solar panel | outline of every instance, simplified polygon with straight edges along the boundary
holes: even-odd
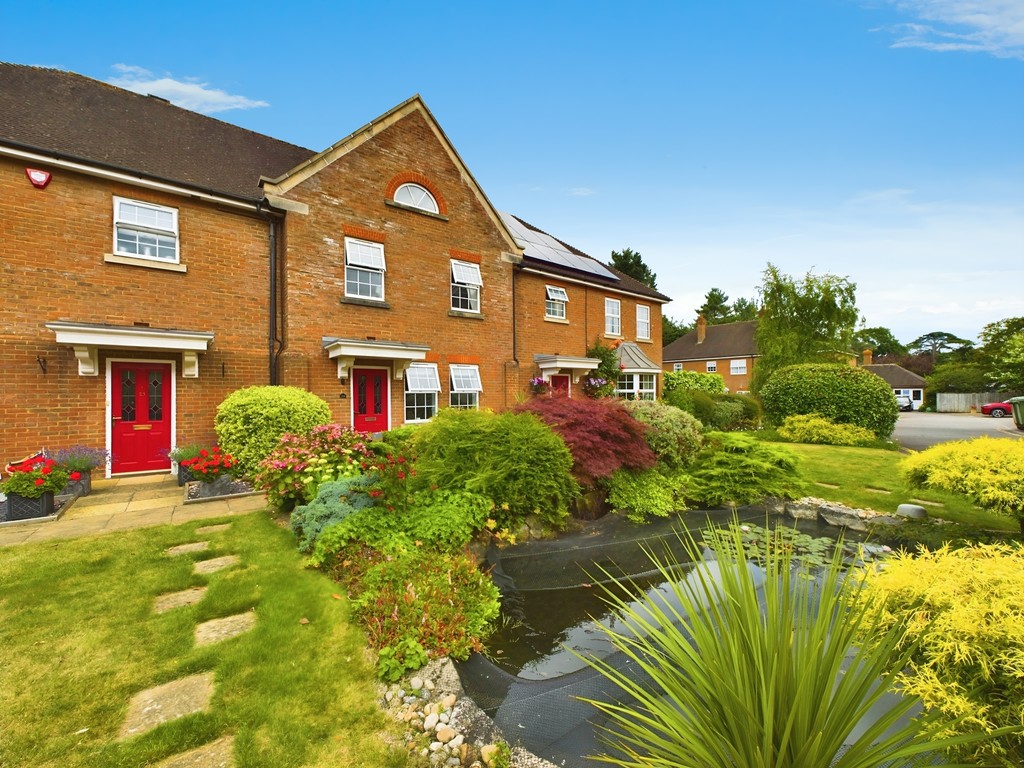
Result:
[[[617,281],[619,278],[597,261],[573,253],[551,236],[528,227],[510,214],[502,212],[501,217],[515,238],[524,248],[524,254],[528,257],[559,266]]]

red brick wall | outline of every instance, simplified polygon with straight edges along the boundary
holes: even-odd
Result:
[[[323,336],[421,344],[431,347],[430,360],[438,363],[443,390],[438,399],[439,407],[447,405],[449,392],[448,365],[458,362],[479,364],[482,382],[481,406],[499,410],[510,405],[517,377],[512,358],[511,265],[500,256],[510,246],[420,113],[413,112],[296,186],[286,197],[309,205],[309,215],[289,214],[286,226],[288,327],[283,382],[306,385],[330,404],[336,421],[348,425],[351,420],[351,384],[338,381],[336,364],[322,348]],[[384,242],[386,266],[384,294],[387,307],[344,303],[344,240],[346,232]],[[479,260],[483,282],[480,317],[450,316],[450,258]],[[420,181],[444,201],[445,218],[388,205],[396,179]],[[404,422],[404,382],[391,379],[391,422],[394,427]],[[356,366],[390,366],[390,361],[357,360]]]
[[[724,358],[714,361],[717,365],[717,373],[722,376],[726,390],[732,393],[749,391],[751,379],[756,358],[746,357],[747,370],[745,374],[734,375],[730,373],[730,361],[742,358]],[[689,361],[683,362],[683,370],[707,373],[707,360],[700,361]],[[663,362],[663,370],[670,372],[674,370],[674,362]]]
[[[4,463],[41,447],[57,448],[76,444],[105,445],[106,357],[177,360],[177,442],[211,441],[214,410],[226,394],[240,386],[267,382],[267,269],[268,237],[266,224],[256,218],[225,212],[203,203],[53,169],[53,180],[44,191],[30,186],[22,164],[0,158],[0,283],[3,291],[0,312],[0,459]],[[209,352],[200,356],[199,379],[182,379],[180,353],[101,351],[99,376],[80,377],[72,348],[58,346],[44,323],[60,320],[121,325],[147,323],[152,327],[214,332]],[[113,196],[120,196],[178,208],[181,255],[187,274],[104,262],[104,255],[113,252]],[[46,360],[45,375],[36,362],[37,356]]]

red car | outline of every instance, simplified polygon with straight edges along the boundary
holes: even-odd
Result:
[[[995,418],[1000,418],[1012,414],[1012,407],[1010,403],[1006,402],[995,402],[985,404],[981,406],[981,413],[984,415],[989,415]]]

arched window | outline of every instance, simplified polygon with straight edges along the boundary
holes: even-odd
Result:
[[[434,197],[427,189],[420,185],[412,183],[405,183],[398,187],[394,196],[394,201],[400,204],[416,208],[436,214],[439,213],[439,207]]]

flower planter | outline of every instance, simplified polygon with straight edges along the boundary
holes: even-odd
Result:
[[[50,516],[55,513],[54,493],[49,491],[36,498],[24,497],[14,493],[7,493],[7,509],[6,520],[26,520]]]
[[[191,469],[179,463],[177,467],[177,483],[180,488],[187,483],[196,479]]]
[[[80,472],[81,476],[78,480],[70,479],[60,495],[71,495],[86,496],[91,493],[91,472]]]
[[[223,475],[211,482],[201,481],[199,485],[199,498],[206,498],[223,496],[231,494],[231,488],[235,479],[228,475]]]

